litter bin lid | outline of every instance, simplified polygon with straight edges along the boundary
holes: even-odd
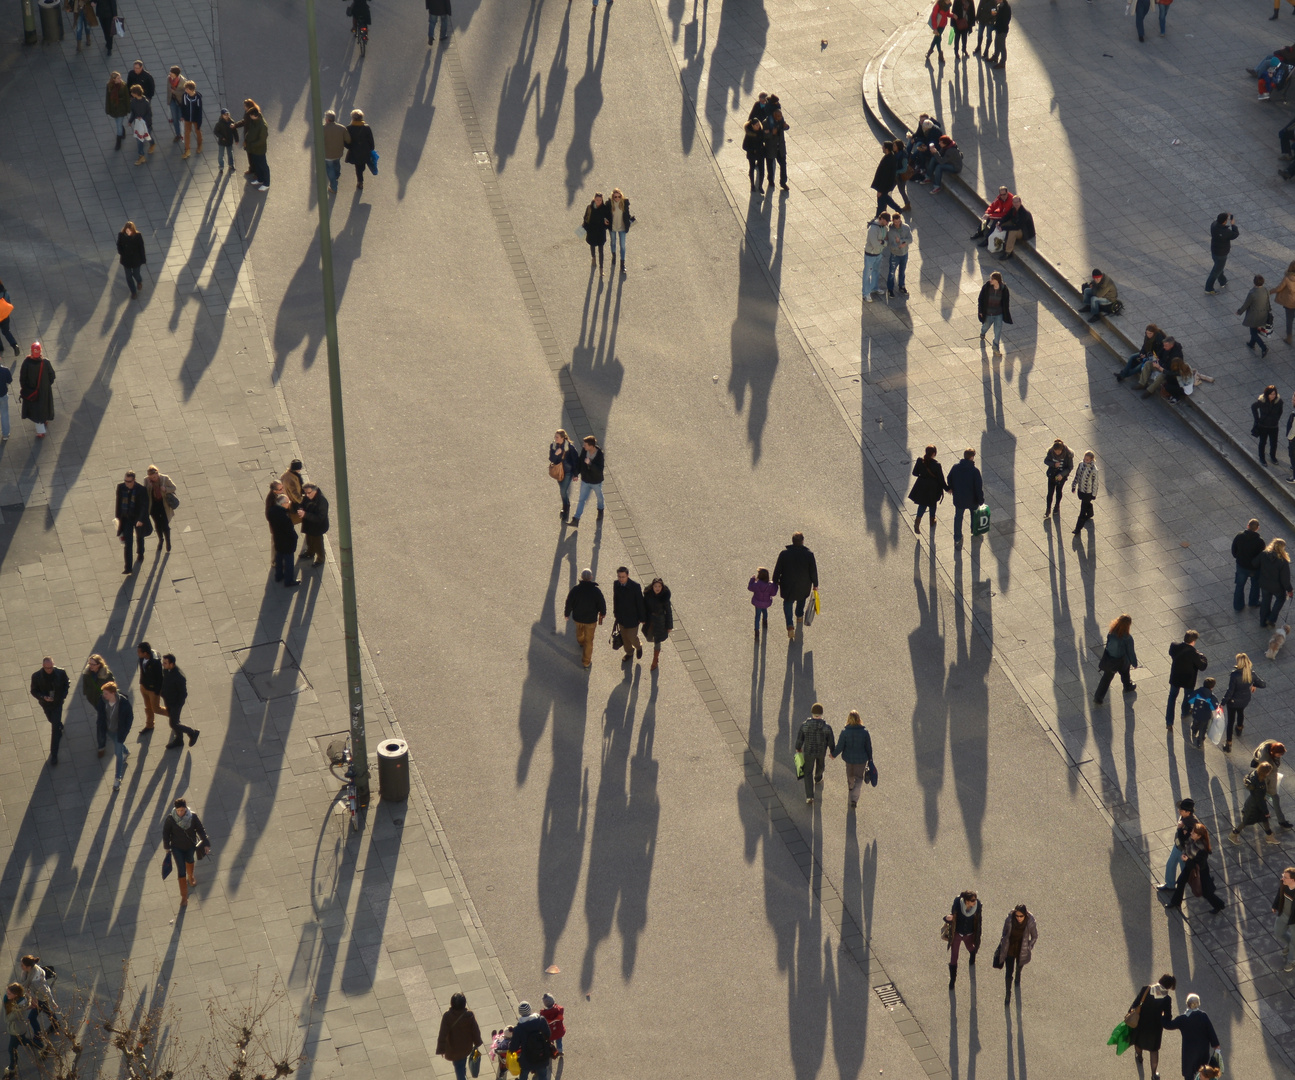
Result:
[[[407,744],[404,740],[396,739],[388,739],[380,743],[377,750],[379,757],[383,757],[392,758],[404,756],[408,753],[408,748]]]
[[[57,8],[61,6],[61,0],[39,0],[39,6],[43,8]]]

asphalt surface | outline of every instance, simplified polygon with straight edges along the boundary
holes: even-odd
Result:
[[[459,12],[453,50],[427,49],[423,15],[377,2],[367,58],[353,57],[341,11],[320,20],[326,104],[366,110],[383,163],[357,199],[348,168],[333,210],[362,626],[490,936],[518,993],[533,1000],[548,986],[568,1008],[568,1064],[586,1074],[660,1075],[730,1058],[752,1076],[859,1076],[863,1068],[918,1075],[916,1061],[868,988],[876,979],[840,953],[807,881],[746,790],[686,672],[667,646],[657,679],[637,665],[627,678],[604,644],[586,676],[560,606],[581,567],[592,566],[607,589],[625,550],[610,522],[561,531],[543,450],[562,418],[560,399],[491,211],[504,210],[643,545],[674,593],[677,614],[816,854],[953,1075],[1062,1076],[1107,1065],[1106,1037],[1139,984],[1169,968],[1203,996],[1239,1075],[1285,1075],[1154,901],[1141,868],[1122,852],[919,546],[874,542],[875,493],[858,448],[773,299],[766,268],[749,254],[702,139],[680,140],[680,91],[653,12],[623,0],[609,9],[547,3]],[[332,493],[301,12],[230,3],[220,13],[227,95],[256,98],[270,117],[272,192],[244,204],[257,286],[308,474]],[[999,981],[987,965],[950,1000],[937,926],[955,891],[972,886],[987,900],[987,938],[1013,903],[1030,903],[1041,929],[1022,1004],[999,1019]],[[882,781],[850,822],[838,763],[811,814],[791,773],[792,738],[815,699],[837,727],[858,706],[872,729]],[[825,612],[790,649],[774,615],[768,640],[753,649],[746,581],[757,565],[769,566],[795,528],[818,554]],[[576,227],[592,190],[624,189],[635,211],[627,279],[592,277]],[[505,198],[489,205],[463,120],[481,122]],[[796,212],[796,194],[765,203],[753,228],[776,239]],[[958,587],[992,595],[991,573],[970,544]],[[1178,1040],[1169,1035],[1164,1073],[1171,1076]],[[729,2],[722,17],[743,22],[742,5]]]

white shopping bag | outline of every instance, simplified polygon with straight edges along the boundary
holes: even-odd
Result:
[[[1216,745],[1220,745],[1226,732],[1225,713],[1223,708],[1219,707],[1214,710],[1207,732],[1209,739]]]

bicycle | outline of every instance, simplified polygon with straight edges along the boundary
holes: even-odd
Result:
[[[369,29],[367,24],[363,24],[353,19],[353,28],[352,32],[358,44],[361,58],[365,56]]]
[[[358,832],[359,826],[357,815],[358,804],[355,780],[356,773],[349,738],[335,740],[329,744],[326,751],[330,770],[337,779],[344,781],[344,787],[339,794],[345,797],[347,808],[349,812],[351,829]],[[337,768],[342,765],[346,766],[344,773],[338,775]]]

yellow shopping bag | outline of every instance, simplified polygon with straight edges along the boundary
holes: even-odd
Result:
[[[521,1069],[518,1054],[514,1051],[507,1052],[506,1062],[509,1073],[513,1076],[520,1076]]]

